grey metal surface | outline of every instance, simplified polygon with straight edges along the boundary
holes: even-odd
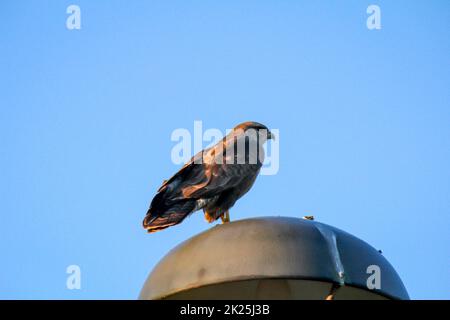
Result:
[[[257,279],[251,280],[233,281],[203,286],[187,290],[183,290],[165,297],[165,299],[176,300],[201,300],[205,299],[212,300],[324,300],[330,293],[332,286],[331,282],[297,279],[283,279]],[[341,286],[335,293],[333,300],[343,300],[347,299],[358,300],[384,300],[389,299],[384,296],[368,290],[349,286]]]
[[[363,241],[343,231],[319,222],[289,217],[263,217],[236,221],[222,225],[218,225],[183,242],[168,253],[155,267],[148,277],[140,295],[140,299],[154,299],[169,298],[186,290],[208,286],[231,283],[238,284],[234,290],[239,288],[239,281],[272,279],[287,280],[314,280],[320,282],[340,284],[342,288],[349,286],[367,291],[368,266],[375,265],[379,267],[381,272],[381,289],[372,289],[371,293],[397,299],[410,299],[401,280],[389,262],[375,249]]]

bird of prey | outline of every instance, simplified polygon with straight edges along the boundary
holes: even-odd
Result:
[[[206,220],[210,223],[220,218],[223,223],[229,222],[229,210],[239,198],[249,191],[255,181],[264,160],[264,150],[262,146],[268,139],[274,139],[273,135],[265,125],[255,122],[244,122],[235,127],[231,132],[215,145],[199,152],[174,175],[168,180],[164,181],[151,203],[143,222],[143,227],[150,233],[155,232],[180,223],[193,212],[203,209]]]

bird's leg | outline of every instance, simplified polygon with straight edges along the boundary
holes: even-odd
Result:
[[[230,222],[229,210],[228,212],[228,210],[222,215],[221,216],[222,223],[226,223]]]

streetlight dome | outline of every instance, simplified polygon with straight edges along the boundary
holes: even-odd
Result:
[[[265,217],[241,220],[216,226],[185,241],[170,251],[155,267],[148,277],[140,294],[140,299],[324,299],[331,294],[333,299],[409,299],[408,294],[399,276],[391,265],[380,252],[355,236],[334,227],[311,220],[289,217]]]

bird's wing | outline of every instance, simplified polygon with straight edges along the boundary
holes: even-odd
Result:
[[[235,159],[235,154],[230,152],[230,148],[234,148],[234,145],[229,143],[229,141],[225,140],[212,148],[205,150],[203,154],[203,163],[201,167],[193,171],[201,174],[203,177],[199,183],[187,183],[180,186],[182,194],[184,198],[208,198],[216,195],[224,191],[235,187],[240,184],[244,179],[253,179],[259,171],[261,164],[231,164]]]
[[[199,153],[187,163],[173,176],[162,184],[152,201],[143,222],[143,226],[150,232],[154,232],[182,222],[187,216],[195,210],[197,201],[194,199],[185,198],[182,193],[183,186],[187,184],[197,184],[201,183],[206,179],[201,164],[196,164],[195,158],[199,156]]]
[[[260,165],[238,164],[229,164],[236,160],[234,152],[229,151],[235,146],[228,140],[225,139],[212,147],[198,153],[173,176],[162,184],[158,191],[168,191],[166,194],[173,200],[206,198],[214,196],[226,190],[234,187],[245,179],[250,178],[258,173]]]
[[[199,209],[198,203],[198,199],[211,198],[218,195],[225,191],[239,186],[245,179],[250,187],[260,168],[261,164],[232,164],[234,160],[234,154],[229,152],[234,146],[225,139],[213,147],[205,150],[197,154],[187,163],[173,176],[162,184],[152,202],[143,223],[144,227],[150,232],[154,232],[179,223],[187,216],[194,211]]]
[[[180,196],[179,192],[176,192],[187,185],[195,185],[203,183],[206,179],[205,173],[203,168],[202,161],[203,154],[208,151],[208,149],[200,152],[193,156],[190,161],[185,164],[182,168],[169,179],[163,182],[163,183],[158,190],[159,193],[168,187],[174,196]]]

